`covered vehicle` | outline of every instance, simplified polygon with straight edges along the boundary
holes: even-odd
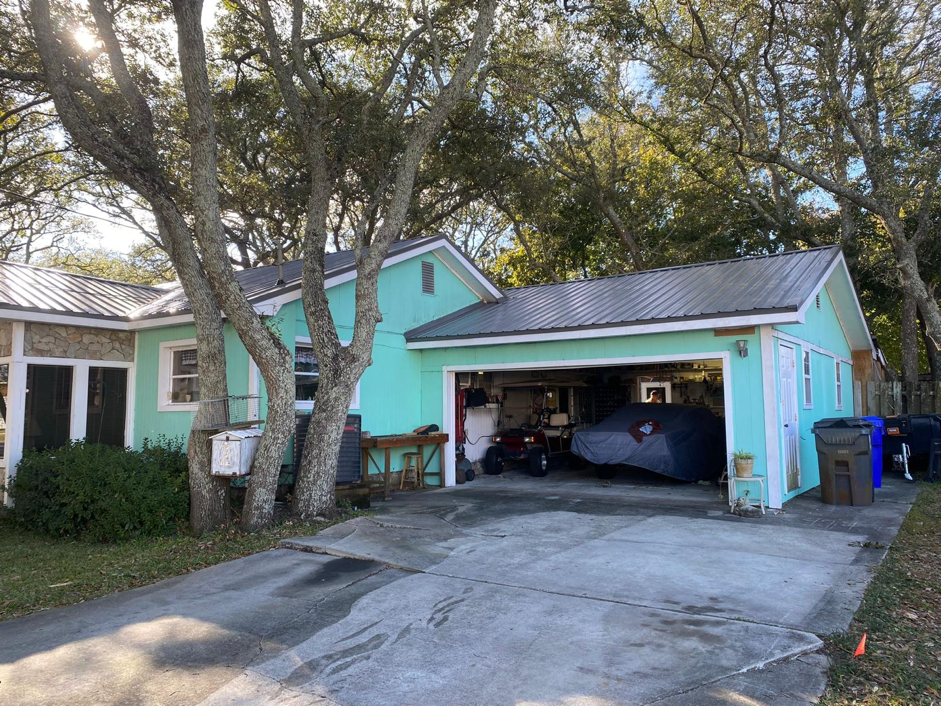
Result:
[[[597,466],[601,477],[613,475],[613,467],[620,465],[636,466],[677,479],[691,481],[714,479],[720,475],[726,463],[725,430],[723,421],[705,407],[674,404],[635,403],[625,406],[597,425],[575,432],[572,445],[572,452]]]

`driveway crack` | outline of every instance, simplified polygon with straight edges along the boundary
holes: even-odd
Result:
[[[754,672],[794,660],[799,660],[806,655],[818,652],[820,648],[816,647],[812,649],[799,649],[790,654],[771,660],[746,667],[684,689],[677,690],[657,697],[653,700],[645,702],[639,706],[654,706],[667,700],[694,692],[722,681],[729,678]]]

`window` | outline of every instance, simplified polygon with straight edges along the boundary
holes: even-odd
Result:
[[[298,344],[295,348],[295,362],[294,366],[295,382],[295,399],[297,403],[306,403],[297,405],[302,408],[312,408],[319,382],[319,368],[312,347]]]
[[[295,344],[295,361],[294,365],[295,383],[295,408],[301,410],[309,410],[313,409],[319,382],[319,366],[309,339],[305,337],[298,337]],[[357,382],[350,408],[359,410],[360,402],[360,384]],[[342,344],[347,345],[347,341]]]
[[[836,410],[842,410],[843,406],[843,391],[842,378],[841,363],[838,358],[835,362],[836,399]]]
[[[421,263],[421,279],[422,293],[433,295],[435,294],[435,268],[433,262],[423,261]]]
[[[58,448],[69,442],[70,435],[73,371],[71,366],[30,365],[27,368],[25,411],[24,450],[41,450]]]
[[[811,351],[805,349],[803,352],[803,373],[804,395],[804,408],[809,409],[813,407],[812,390],[811,355]]]
[[[190,340],[161,342],[160,349],[158,392],[158,411],[196,411],[200,397],[197,349],[195,339]]]
[[[122,368],[90,367],[88,377],[88,389],[86,419],[86,440],[90,442],[123,447],[126,441],[125,436],[128,370]]]
[[[197,352],[195,348],[172,350],[170,384],[170,402],[175,404],[193,402],[199,402],[199,385]]]

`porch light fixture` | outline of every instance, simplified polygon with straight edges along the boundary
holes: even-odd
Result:
[[[748,341],[745,339],[741,339],[736,341],[740,357],[745,359],[748,355]]]

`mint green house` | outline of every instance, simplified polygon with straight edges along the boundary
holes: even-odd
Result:
[[[755,472],[765,477],[766,502],[773,508],[819,484],[811,426],[818,418],[853,415],[854,360],[871,362],[875,351],[841,252],[834,247],[501,291],[447,239],[435,236],[395,244],[380,275],[379,296],[383,320],[377,328],[372,364],[359,382],[351,410],[373,436],[408,432],[423,424],[436,424],[451,437],[439,459],[445,485],[454,484],[458,445],[471,461],[483,458],[495,432],[506,425],[539,424],[543,409],[587,427],[626,403],[643,400],[655,389],[669,402],[707,406],[724,421],[726,451],[742,448],[756,455]],[[147,437],[186,436],[199,403],[199,369],[192,319],[180,287],[144,287],[9,263],[0,263],[0,389],[3,399],[3,472],[10,478],[24,449],[50,447],[80,438],[139,447]],[[263,267],[237,273],[248,298],[294,351],[298,413],[313,409],[318,370],[299,298],[300,261],[277,267]],[[340,338],[351,335],[356,273],[351,252],[327,255],[329,298]],[[266,394],[257,370],[232,329],[225,327],[230,395],[259,396],[262,419]],[[469,389],[484,403],[465,406]],[[403,448],[392,458],[393,470],[401,469]]]

